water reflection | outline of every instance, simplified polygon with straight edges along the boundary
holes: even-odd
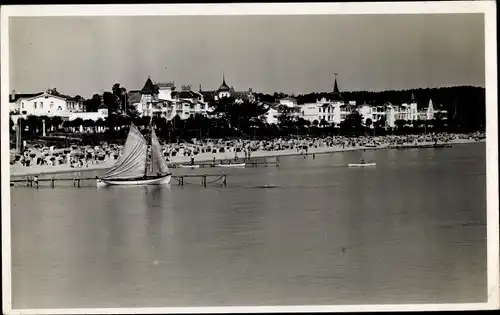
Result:
[[[385,150],[319,155],[315,159],[298,157],[282,158],[283,168],[253,168],[228,170],[228,188],[212,185],[203,189],[199,183],[187,185],[133,187],[32,189],[13,187],[12,192],[12,215],[13,302],[15,308],[221,305],[311,304],[479,302],[485,299],[486,269],[485,223],[486,217],[484,144],[459,146],[431,154],[425,150]],[[376,160],[378,167],[371,169],[355,169],[344,166],[361,158]],[[255,188],[266,184],[277,185],[275,189]]]

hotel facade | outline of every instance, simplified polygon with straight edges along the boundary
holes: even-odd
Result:
[[[182,85],[180,90],[176,90],[175,82],[172,81],[164,83],[154,83],[149,76],[142,89],[129,92],[129,103],[133,105],[141,116],[159,116],[171,120],[176,116],[183,120],[198,114],[207,116],[214,110],[210,103],[229,97],[234,97],[236,103],[242,103],[245,101],[255,102],[255,95],[250,87],[248,91],[242,92],[238,92],[226,84],[225,77],[223,76],[222,84],[216,91],[202,91],[201,84],[198,91],[192,89],[190,85]]]
[[[289,115],[295,118],[302,118],[312,123],[325,121],[329,124],[333,124],[338,127],[350,114],[356,111],[362,116],[362,124],[366,126],[369,120],[372,124],[368,123],[373,129],[373,122],[385,121],[384,127],[394,128],[397,120],[405,121],[411,125],[413,121],[422,120],[434,120],[438,114],[442,119],[446,120],[447,111],[434,108],[432,100],[430,98],[427,108],[419,110],[413,94],[409,103],[404,103],[400,105],[395,105],[388,103],[380,105],[363,104],[359,105],[354,101],[345,101],[338,88],[337,78],[335,78],[334,84],[333,95],[328,99],[324,98],[320,99],[313,103],[298,104],[297,99],[290,97],[281,98],[275,105],[268,105],[269,111],[265,117],[268,124],[277,124],[280,115]],[[287,110],[282,110],[284,106]]]
[[[267,112],[262,118],[269,124],[278,124],[280,115],[287,115],[293,119],[303,118],[313,124],[323,125],[324,123],[333,124],[337,127],[352,113],[356,110],[362,117],[362,123],[373,127],[373,123],[384,121],[385,127],[394,128],[398,120],[403,120],[410,124],[414,121],[421,120],[433,120],[439,114],[442,119],[446,119],[446,110],[435,109],[431,99],[426,109],[419,109],[412,93],[411,102],[396,105],[388,103],[380,105],[363,104],[359,105],[354,101],[346,101],[342,96],[338,87],[337,78],[335,77],[332,95],[328,99],[322,98],[313,103],[298,104],[297,99],[293,97],[284,97],[273,103],[260,103],[267,108]],[[225,76],[223,74],[222,83],[218,89],[213,91],[203,91],[200,84],[199,90],[192,89],[190,85],[182,85],[180,90],[177,90],[174,81],[154,83],[149,76],[142,89],[128,92],[128,104],[135,107],[140,116],[159,116],[171,121],[176,116],[183,120],[198,114],[208,117],[214,110],[213,103],[232,96],[236,103],[251,102],[258,102],[251,88],[246,91],[237,91],[226,84]],[[20,116],[24,118],[29,115],[44,116],[59,116],[66,120],[73,120],[78,118],[91,120],[106,119],[109,113],[103,103],[98,107],[97,112],[86,112],[83,98],[66,96],[59,93],[54,88],[47,91],[33,94],[16,94],[14,90],[10,96],[10,113],[15,123]]]

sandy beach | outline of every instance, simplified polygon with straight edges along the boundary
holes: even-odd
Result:
[[[89,164],[80,168],[73,168],[66,164],[53,166],[47,165],[38,165],[26,167],[18,163],[10,166],[10,176],[13,177],[64,173],[81,172],[108,169],[114,164],[115,159],[106,159],[105,161],[94,164]],[[307,154],[325,154],[329,153],[362,150],[392,149],[396,149],[395,145],[382,144],[375,147],[356,146],[354,147],[330,146],[322,146],[315,148],[309,148]],[[270,151],[262,150],[258,150],[251,153],[251,158],[267,158],[298,155],[304,155],[295,149],[286,149],[284,150],[276,150]],[[195,163],[208,162],[212,162],[215,157],[215,161],[225,161],[234,160],[234,152],[214,153],[206,152],[208,153],[201,153],[195,156]],[[190,162],[190,156],[175,156],[170,159],[171,164],[176,165]],[[484,142],[485,139],[478,141],[471,139],[453,139],[448,144],[460,144],[480,142]],[[432,142],[426,142],[424,143],[419,143],[419,145],[432,145]],[[244,159],[244,155],[239,153],[239,160]],[[412,145],[406,144],[402,147]]]

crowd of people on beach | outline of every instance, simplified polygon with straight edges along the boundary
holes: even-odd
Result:
[[[217,157],[223,159],[250,159],[255,155],[263,156],[268,155],[279,155],[284,152],[298,154],[306,154],[319,148],[327,151],[334,148],[338,150],[345,149],[386,147],[427,143],[447,143],[459,140],[480,140],[485,138],[485,134],[480,132],[468,134],[454,134],[446,133],[427,135],[388,135],[376,137],[358,137],[332,136],[320,138],[287,139],[279,138],[271,140],[244,140],[240,139],[232,140],[215,139],[207,140],[195,140],[191,142],[175,143],[166,143],[161,147],[166,161],[172,163],[179,159],[190,160],[192,164],[199,157],[203,160],[211,160]],[[73,168],[88,168],[91,164],[111,163],[120,156],[122,145],[104,144],[97,146],[88,146],[80,147],[76,145],[66,148],[42,147],[38,145],[28,145],[21,154],[11,153],[11,165],[21,165],[25,167],[34,166],[44,166],[48,167],[66,164]]]

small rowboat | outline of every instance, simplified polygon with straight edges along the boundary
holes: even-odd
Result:
[[[244,163],[240,163],[238,164],[219,164],[216,166],[221,167],[244,167],[247,165]]]
[[[268,184],[261,186],[257,186],[257,188],[277,188],[277,186],[275,185],[266,185]]]
[[[357,163],[355,164],[350,164],[347,166],[352,167],[371,167],[376,166],[376,163]]]
[[[201,166],[199,165],[179,165],[179,167],[184,168],[198,168]]]

